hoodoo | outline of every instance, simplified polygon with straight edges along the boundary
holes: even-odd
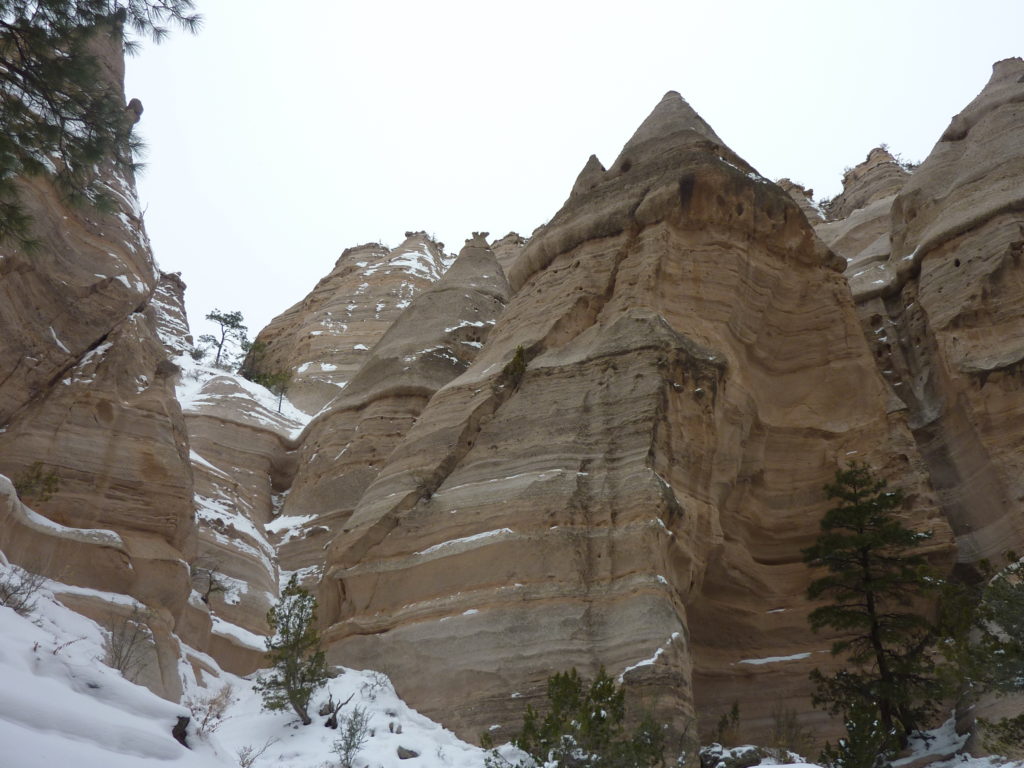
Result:
[[[386,673],[407,703],[471,740],[487,729],[511,737],[527,704],[542,704],[549,675],[574,668],[589,681],[603,668],[625,689],[630,713],[648,712],[680,738],[705,739],[735,704],[742,740],[764,744],[782,716],[831,739],[842,725],[811,705],[810,669],[835,670],[831,636],[808,628],[810,572],[802,560],[830,503],[822,488],[851,462],[863,462],[906,496],[899,524],[932,534],[922,550],[938,569],[977,581],[980,560],[1005,565],[1006,549],[1024,550],[1024,264],[1024,60],[997,62],[990,83],[950,124],[925,162],[914,168],[879,146],[845,175],[843,193],[819,205],[799,183],[770,181],[730,149],[678,93],[669,91],[607,166],[591,154],[554,218],[527,237],[474,233],[456,258],[426,232],[409,232],[397,249],[371,243],[346,250],[308,296],[276,317],[251,346],[243,371],[291,378],[287,394],[275,394],[221,365],[204,365],[188,329],[182,277],[158,270],[145,235],[130,166],[110,159],[95,168],[115,201],[111,210],[70,206],[43,177],[17,182],[40,243],[35,253],[4,244],[0,265],[0,573],[15,573],[8,561],[51,578],[57,601],[100,622],[112,615],[144,625],[148,669],[138,680],[173,702],[227,672],[246,674],[263,666],[268,612],[292,572],[319,597],[320,634],[330,663]],[[979,700],[974,713],[1013,714],[1013,699]]]
[[[514,727],[525,702],[536,702],[551,671],[575,667],[591,677],[601,665],[622,680],[631,696],[675,724],[696,715],[708,725],[738,700],[752,739],[768,727],[771,706],[787,706],[810,718],[808,671],[828,642],[809,635],[806,625],[806,572],[799,551],[812,540],[825,505],[821,488],[850,458],[872,461],[914,497],[914,521],[938,529],[934,548],[947,552],[951,541],[937,512],[905,413],[875,367],[840,270],[844,263],[822,244],[793,200],[730,150],[678,94],[668,93],[606,171],[591,157],[562,210],[532,238],[509,270],[514,294],[478,355],[466,371],[438,391],[380,469],[330,547],[321,592],[331,659],[384,669],[411,703],[470,737],[493,724]]]

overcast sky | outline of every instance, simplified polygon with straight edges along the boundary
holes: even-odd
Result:
[[[607,165],[667,90],[678,90],[728,145],[769,178],[789,177],[815,189],[818,197],[840,191],[843,168],[855,164],[882,141],[909,160],[923,160],[948,123],[986,84],[994,61],[1024,53],[1024,0],[733,0],[534,1],[360,0],[196,0],[206,22],[197,37],[179,33],[161,46],[148,45],[128,63],[127,96],[141,98],[146,111],[137,129],[149,145],[140,191],[154,252],[162,270],[183,272],[193,333],[206,331],[202,317],[213,308],[243,311],[253,337],[268,321],[307,294],[346,248],[374,240],[397,246],[407,230],[427,230],[456,252],[473,230],[527,234],[555,214],[591,152]]]

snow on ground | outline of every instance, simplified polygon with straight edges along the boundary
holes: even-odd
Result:
[[[361,706],[368,716],[369,738],[354,762],[357,768],[483,768],[484,751],[462,741],[400,700],[386,676],[377,672],[336,668],[337,677],[314,696],[313,724],[303,727],[292,712],[264,712],[251,680],[221,672],[220,679],[208,678],[209,688],[199,688],[187,661],[178,664],[188,699],[208,699],[228,683],[233,691],[225,718],[213,734],[197,735],[194,721],[189,727],[189,750],[170,735],[178,717],[191,714],[187,706],[171,703],[132,683],[102,663],[104,630],[94,622],[63,607],[45,585],[30,616],[22,616],[0,605],[0,764],[6,768],[141,768],[163,766],[178,768],[237,768],[239,749],[268,747],[252,768],[320,768],[339,765],[331,746],[341,732],[323,727],[324,718],[315,713],[330,694],[337,703],[352,697],[339,714],[343,717]],[[398,747],[418,753],[418,757],[400,760]],[[0,579],[12,571],[0,557]],[[212,667],[217,665],[208,656],[188,650]],[[113,601],[125,596],[105,595]]]
[[[182,370],[176,389],[176,396],[184,412],[201,411],[204,406],[214,406],[228,398],[245,401],[247,407],[239,409],[246,419],[253,420],[271,431],[291,439],[297,438],[316,414],[308,414],[292,404],[286,395],[280,399],[266,388],[239,375],[218,368],[197,363],[188,355],[181,355],[173,360]],[[241,391],[230,394],[219,393],[213,394],[204,391],[205,386],[217,377],[228,377]]]
[[[97,624],[57,604],[49,590],[43,589],[33,612],[25,618],[6,607],[0,607],[0,721],[1,764],[13,768],[53,768],[59,766],[126,768],[150,765],[168,765],[204,768],[221,764],[184,749],[169,734],[179,715],[188,714],[184,707],[166,701],[122,678],[119,673],[98,661],[103,657],[103,631]],[[0,577],[10,571],[10,566],[0,567]]]
[[[171,703],[130,682],[102,663],[104,629],[64,607],[53,596],[52,588],[67,588],[47,581],[30,616],[24,617],[0,605],[0,764],[7,768],[52,768],[65,765],[77,768],[220,768],[239,766],[238,751],[265,749],[252,768],[330,768],[339,764],[332,747],[341,732],[323,727],[324,718],[316,713],[329,694],[337,702],[348,701],[339,714],[343,717],[362,707],[368,716],[367,742],[354,760],[357,768],[483,768],[485,752],[456,738],[453,734],[409,707],[397,695],[387,677],[378,672],[335,668],[336,676],[315,696],[310,711],[314,724],[303,727],[292,712],[265,712],[251,680],[224,673],[207,677],[208,687],[199,687],[188,662],[178,664],[188,701],[209,699],[227,684],[232,688],[224,719],[212,733],[197,734],[195,718],[189,727],[189,750],[175,741],[170,732],[180,716],[193,714],[187,706]],[[929,755],[949,755],[963,746],[963,738],[955,734],[952,719],[931,733],[928,743],[917,740],[911,757],[894,764],[896,768]],[[958,755],[951,759],[930,764],[936,768],[1024,768],[1024,763]],[[216,669],[215,661],[188,648],[187,652]],[[0,555],[0,579],[12,572]],[[505,745],[501,753],[515,760],[515,752]],[[814,763],[795,763],[796,768],[815,768]],[[777,760],[765,757],[761,765],[777,764]],[[124,596],[110,594],[108,600],[124,601]]]

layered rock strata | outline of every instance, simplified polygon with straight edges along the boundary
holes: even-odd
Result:
[[[1020,375],[1024,356],[1024,266],[1020,264],[1024,246],[1024,124],[1020,119],[1024,97],[1024,60],[1010,59],[997,63],[987,87],[951,123],[923,164],[899,186],[898,195],[868,201],[842,221],[818,228],[823,237],[850,259],[851,283],[878,365],[909,410],[911,426],[927,464],[942,507],[956,533],[960,561],[971,562],[986,558],[999,563],[1004,550],[1024,547],[1023,467],[1024,401]],[[871,235],[854,240],[845,234],[870,218]]]
[[[814,201],[814,190],[806,188],[802,185],[787,178],[782,178],[776,182],[779,187],[788,194],[798,205],[812,224],[817,224],[824,221],[824,213]]]
[[[191,468],[184,420],[173,389],[177,370],[160,338],[154,299],[159,279],[145,233],[130,166],[110,159],[95,168],[113,205],[109,209],[73,204],[43,177],[20,182],[22,201],[31,216],[36,248],[29,254],[6,242],[0,249],[0,471],[20,484],[32,509],[11,496],[9,487],[0,488],[4,519],[0,529],[0,547],[9,560],[69,585],[67,589],[93,589],[144,605],[158,663],[145,682],[160,694],[173,698],[181,692],[176,667],[180,649],[171,634],[188,612],[189,560],[195,547]],[[115,33],[102,55],[105,71],[118,85],[123,74],[120,39]],[[122,610],[119,602],[79,596],[78,603],[92,602],[91,612]],[[53,478],[49,491],[31,488],[32,474]]]
[[[364,363],[342,393],[308,429],[296,454],[297,473],[285,502],[282,516],[271,527],[280,534],[280,552],[284,566],[291,570],[314,567],[322,571],[326,544],[331,534],[341,530],[367,487],[371,484],[396,445],[403,439],[433,394],[465,370],[472,363],[508,299],[508,287],[503,270],[481,233],[465,245],[453,265],[438,282],[417,296],[369,352]]]
[[[885,291],[888,285],[887,269],[891,250],[890,239],[890,225],[891,211],[896,195],[911,175],[886,149],[880,147],[872,150],[864,162],[844,174],[844,191],[827,205],[828,217],[825,222],[815,222],[816,231],[835,253],[847,259],[846,275],[852,292],[859,302]]]
[[[276,510],[275,498],[287,487],[293,473],[292,449],[303,424],[296,420],[294,409],[278,413],[274,396],[261,387],[232,374],[194,364],[190,356],[192,347],[184,305],[184,283],[175,275],[162,275],[153,304],[163,343],[180,364],[175,393],[184,413],[194,485],[193,499],[196,516],[196,545],[191,567],[190,628],[182,635],[215,657],[222,668],[245,675],[263,665],[267,610],[277,602],[279,578],[275,548],[269,543],[265,527]]]
[[[374,243],[345,250],[330,273],[322,279],[307,297],[274,319],[257,337],[246,364],[248,370],[259,373],[290,372],[289,399],[308,413],[314,414],[335,397],[367,359],[369,351],[417,294],[440,278],[450,263],[442,247],[423,232],[407,232],[405,241],[395,249]]]
[[[845,264],[824,247],[793,200],[728,149],[678,94],[669,93],[607,170],[592,156],[562,210],[533,237],[509,270],[513,297],[474,363],[437,392],[369,484],[330,551],[320,598],[330,657],[352,665],[374,664],[391,675],[405,699],[472,738],[489,725],[516,726],[524,703],[538,701],[550,671],[575,667],[591,677],[601,664],[623,680],[631,696],[678,726],[698,712],[706,729],[739,697],[751,739],[768,730],[772,705],[809,712],[807,673],[828,641],[808,636],[804,595],[808,578],[798,552],[814,538],[823,508],[822,487],[850,458],[866,459],[904,485],[913,501],[912,523],[936,528],[935,551],[947,551],[951,540],[936,512],[918,454],[898,403],[876,371],[840,272]],[[771,703],[761,695],[767,683],[777,692]]]

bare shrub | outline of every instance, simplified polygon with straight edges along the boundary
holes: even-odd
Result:
[[[811,754],[815,747],[815,737],[810,731],[799,724],[797,713],[791,709],[776,708],[772,713],[773,724],[768,744],[772,757],[782,764],[800,762],[797,758],[806,756]]]
[[[356,706],[351,714],[342,718],[340,730],[341,736],[334,743],[332,749],[338,756],[340,768],[353,768],[355,758],[364,746],[369,737],[369,716],[364,708]]]
[[[216,692],[206,696],[190,696],[185,699],[185,705],[190,711],[198,736],[204,736],[214,733],[227,718],[226,712],[233,700],[233,688],[228,682]]]
[[[204,556],[197,559],[190,567],[190,577],[194,588],[200,595],[204,603],[209,604],[211,595],[215,593],[223,593],[227,591],[227,584],[223,577],[219,561],[209,556]]]
[[[12,564],[6,570],[0,571],[0,605],[8,607],[23,616],[30,614],[34,609],[37,599],[37,594],[46,580],[45,576],[28,571]]]
[[[274,744],[278,741],[278,737],[270,737],[260,748],[256,748],[251,745],[246,745],[240,748],[236,754],[240,768],[251,768],[258,759]]]
[[[136,682],[139,676],[147,667],[149,663],[148,652],[152,634],[147,625],[150,615],[149,611],[135,604],[128,615],[110,614],[104,625],[108,635],[104,638],[105,663],[120,672],[129,681]]]
[[[329,728],[338,729],[338,712],[354,697],[354,693],[342,702],[337,702],[333,699],[333,695],[331,692],[328,699],[321,707],[318,714],[327,718],[324,725]]]
[[[390,687],[390,680],[384,673],[377,671],[370,672],[370,680],[362,683],[361,688],[363,695],[371,701],[375,701],[378,695],[387,691]]]

